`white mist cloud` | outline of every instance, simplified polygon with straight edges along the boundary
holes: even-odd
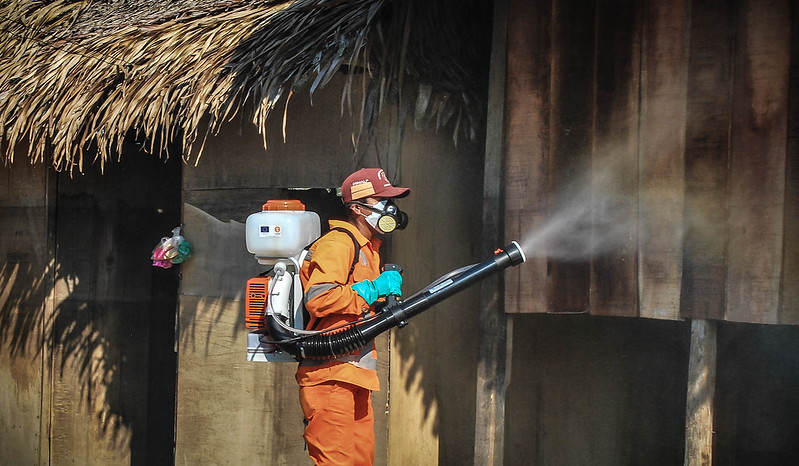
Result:
[[[550,198],[548,216],[543,224],[527,226],[528,233],[522,237],[520,243],[527,257],[544,257],[564,261],[584,261],[596,256],[626,249],[629,253],[634,253],[639,241],[652,234],[667,234],[679,241],[683,233],[683,217],[682,201],[684,186],[682,181],[675,183],[662,177],[653,178],[645,171],[649,168],[641,162],[636,152],[626,147],[597,150],[590,160],[590,166],[575,176]],[[648,210],[663,208],[659,214],[678,215],[680,219],[666,224],[648,225],[648,220],[659,221],[659,216],[648,215]],[[663,228],[674,228],[675,231],[664,232]],[[700,212],[694,216],[705,217]],[[654,165],[650,169],[657,171]]]

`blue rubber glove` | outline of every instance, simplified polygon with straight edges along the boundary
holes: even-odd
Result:
[[[371,306],[378,298],[390,295],[401,295],[402,276],[399,272],[392,270],[381,273],[374,281],[366,280],[351,285],[352,289],[365,300],[367,304]]]

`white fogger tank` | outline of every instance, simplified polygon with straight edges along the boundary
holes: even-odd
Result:
[[[265,330],[265,315],[272,313],[279,317],[288,327],[301,329],[303,325],[302,287],[299,272],[304,256],[308,252],[304,249],[321,235],[320,219],[317,213],[305,210],[305,205],[297,200],[271,200],[262,206],[262,211],[250,215],[246,221],[246,245],[248,250],[261,265],[273,266],[267,272],[248,280],[246,290],[245,327],[253,331],[248,334],[247,361],[296,361],[291,355],[280,351],[274,344],[268,343],[269,338]]]
[[[305,205],[297,200],[271,200],[262,206],[262,211],[248,216],[246,223],[246,243],[248,251],[253,254],[261,265],[273,265],[278,261],[294,257],[301,253],[303,248],[319,237],[321,233],[320,218],[315,212],[305,210]]]

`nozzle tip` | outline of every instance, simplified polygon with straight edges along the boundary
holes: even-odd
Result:
[[[526,261],[526,257],[521,247],[518,242],[514,240],[511,244],[506,247],[506,251],[511,260],[511,264],[515,266],[520,264]]]

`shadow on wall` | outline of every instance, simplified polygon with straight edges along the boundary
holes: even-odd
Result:
[[[683,459],[685,407],[690,328],[687,322],[578,315],[521,314],[514,316],[513,332],[512,377],[507,393],[505,461],[507,465],[568,464],[681,464]]]
[[[390,396],[392,453],[401,462],[411,462],[436,458],[442,464],[470,464],[474,462],[479,321],[479,281],[414,317],[405,326],[392,331],[391,388]],[[454,152],[448,141],[425,134],[408,141],[407,145],[425,154],[437,154],[434,163],[423,157],[403,161],[403,184],[410,186],[413,194],[397,203],[411,216],[408,228],[392,236],[385,259],[403,266],[403,297],[407,299],[450,273],[489,258],[492,251],[484,251],[481,245],[480,212],[482,205],[482,144],[461,145]],[[413,449],[401,447],[411,444]]]
[[[133,464],[172,460],[175,362],[173,349],[178,272],[154,268],[149,256],[156,243],[180,222],[180,159],[166,162],[134,152],[136,146],[128,146],[121,163],[106,165],[104,175],[95,170],[82,175],[48,174],[56,188],[48,193],[46,208],[21,207],[14,216],[13,234],[31,239],[10,246],[7,259],[0,270],[0,343],[15,361],[43,358],[44,377],[52,369],[52,379],[40,378],[43,399],[51,399],[52,458],[68,458],[74,454],[84,456],[79,448],[108,448],[93,444],[92,437],[106,440],[122,455],[130,455]]]
[[[714,460],[721,464],[750,464],[793,465],[799,463],[799,445],[796,440],[799,429],[799,398],[795,389],[799,384],[799,326],[757,325],[728,322],[720,322],[718,330],[718,366],[716,375]]]

